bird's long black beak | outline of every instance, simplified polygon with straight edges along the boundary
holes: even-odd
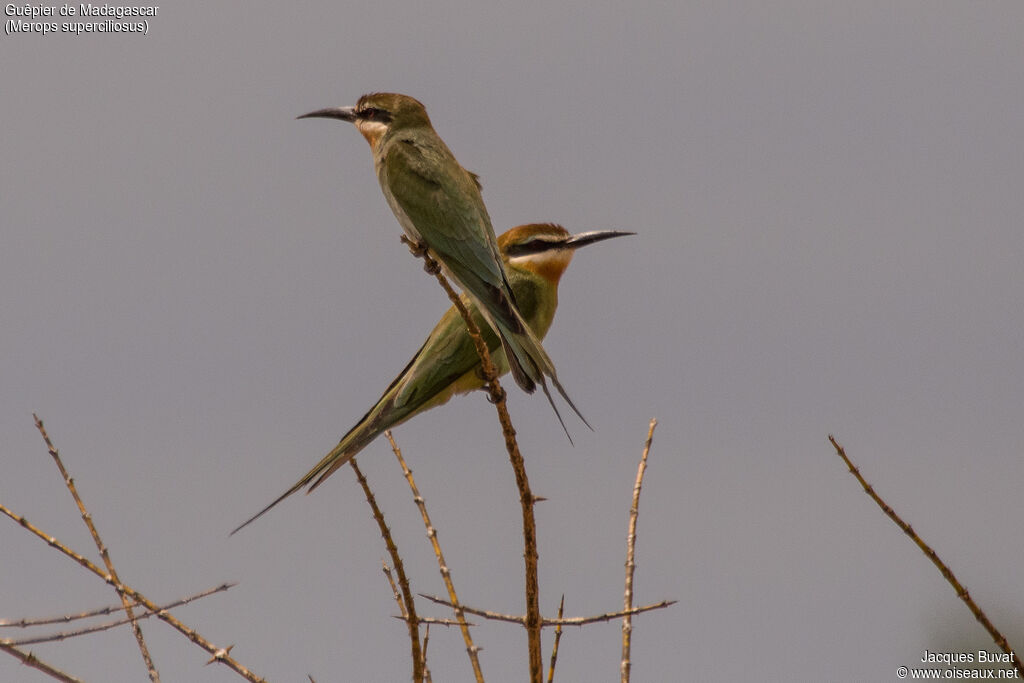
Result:
[[[604,231],[592,231],[576,234],[571,236],[564,242],[564,246],[573,249],[616,237],[636,234],[635,232],[610,230]]]
[[[310,118],[331,118],[351,122],[356,121],[356,114],[355,107],[332,107],[318,110],[298,116],[297,119]]]

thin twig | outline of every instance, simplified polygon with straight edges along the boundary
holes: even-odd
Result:
[[[422,683],[423,679],[421,646],[419,636],[419,620],[416,612],[414,599],[404,570],[404,566],[396,545],[379,507],[365,477],[358,466],[354,457],[348,462],[353,470],[369,504],[397,573],[404,600],[403,613],[407,626],[411,643],[411,654],[413,665],[413,682]]]
[[[83,521],[86,525],[102,558],[111,579],[110,583],[114,587],[122,601],[127,616],[131,623],[132,630],[148,672],[150,680],[154,683],[159,683],[160,678],[145,641],[141,628],[134,615],[131,602],[126,594],[118,588],[121,584],[108,550],[101,538],[91,516],[78,493],[73,480],[66,469],[60,458],[58,451],[51,441],[42,422],[37,415],[33,414],[35,424],[43,439],[64,480],[66,486],[77,504]]]
[[[58,623],[68,623],[72,621],[99,616],[104,616],[123,611],[123,605],[111,605],[86,611],[76,614],[62,615],[50,617],[34,618],[23,618],[15,620],[6,620],[0,619],[0,628],[11,627],[25,628]],[[218,592],[223,591],[235,586],[235,582],[228,582],[217,587],[179,600],[164,607],[166,609],[177,607]]]
[[[970,596],[967,589],[957,579],[950,568],[942,561],[934,550],[878,495],[870,484],[864,479],[859,470],[846,454],[844,449],[833,436],[829,434],[828,438],[839,456],[844,462],[865,491],[882,510],[904,533],[908,535],[937,568],[954,589],[957,595],[968,607],[977,620],[983,625],[998,646],[1006,653],[1010,655],[1018,675],[1024,675],[1024,665],[1018,655],[1009,645],[1005,637],[991,622],[985,613]]]
[[[547,683],[553,683],[559,645],[562,632],[562,623],[556,625],[553,644],[550,661]],[[564,593],[561,597],[558,612],[558,619],[561,620],[564,614]]]
[[[402,454],[389,429],[385,435],[400,465],[413,494],[414,500],[419,510],[438,563],[439,570],[448,592],[456,619],[459,623],[460,629],[477,683],[482,683],[484,679],[478,655],[479,648],[475,645],[470,632],[468,624],[461,609],[449,568],[445,560],[437,535],[436,529],[432,524],[423,499],[418,489],[411,470],[407,465]]]
[[[420,624],[426,625],[430,624],[447,627],[455,627],[460,626],[460,622],[455,619],[419,616],[418,620]],[[393,615],[393,618],[405,621],[407,617],[400,615]],[[471,626],[476,626],[475,622],[469,622],[465,622]]]
[[[251,672],[239,662],[228,655],[229,648],[218,648],[196,631],[189,627],[141,593],[124,584],[118,584],[119,588],[133,600],[155,613],[157,617],[181,633],[194,643],[212,655],[216,661],[223,663],[252,683],[264,683],[264,679]],[[14,520],[18,524],[70,558],[108,583],[112,583],[112,577],[97,565],[32,524],[26,519],[0,504],[0,512]]]
[[[555,618],[541,618],[541,626],[546,627],[562,625],[581,626],[598,622],[605,622],[621,618],[628,615],[635,615],[654,610],[668,607],[676,603],[676,600],[664,600],[660,602],[624,610],[583,617]],[[487,619],[512,623],[521,624],[525,623],[525,616],[500,613],[476,608],[463,604],[462,608],[468,613],[477,615]],[[439,604],[451,607],[449,602],[439,597],[425,594],[420,594],[423,598]]]
[[[51,617],[23,618],[12,620],[0,619],[0,628],[28,628],[59,623],[70,623],[72,621],[113,614],[124,610],[123,605],[112,605],[85,611],[80,613],[55,616]]]
[[[633,582],[635,567],[635,547],[639,500],[648,457],[652,442],[657,420],[653,418],[650,422],[648,434],[638,467],[631,504],[627,538],[627,553],[625,567],[624,612],[632,609],[633,591]],[[632,623],[631,615],[627,614],[622,619],[622,651],[620,667],[621,683],[629,683],[630,678],[631,660],[630,655]]]
[[[543,619],[543,626],[547,627],[552,625],[556,626],[560,624],[571,626],[582,626],[593,623],[610,621],[628,616],[632,616],[651,611],[666,608],[672,605],[676,604],[677,600],[664,600],[659,602],[631,608],[629,610],[625,610],[584,617],[577,617],[553,619]]]
[[[531,491],[525,468],[525,462],[520,452],[506,404],[506,395],[498,380],[496,368],[491,359],[487,346],[461,298],[454,291],[442,272],[440,265],[432,257],[427,248],[414,243],[403,235],[402,241],[408,245],[412,253],[425,261],[425,269],[434,275],[464,320],[481,361],[483,374],[490,400],[495,406],[518,487],[522,512],[524,545],[526,615],[524,624],[527,631],[530,683],[542,683],[543,674],[541,636],[541,616],[539,604],[538,556],[535,521],[533,507],[536,500]]]
[[[13,645],[18,646],[63,640],[111,629],[130,622],[127,618],[76,630],[10,640],[6,642]],[[207,590],[195,595],[175,601],[161,607],[160,610],[171,609],[228,589],[237,584],[234,583],[225,583],[220,586]],[[135,616],[139,620],[154,616],[155,612],[147,611]],[[37,624],[54,623],[53,619],[48,620],[35,620]],[[79,619],[82,615],[68,615],[67,620]],[[115,607],[112,611],[123,611],[122,607]],[[29,622],[34,620],[22,620],[22,622]],[[18,623],[19,627],[24,624]]]
[[[395,581],[391,568],[387,563],[386,560],[382,560],[382,570],[388,581],[394,598],[400,611],[402,618],[408,620],[408,615],[407,610],[401,594]]]
[[[47,674],[52,678],[68,683],[83,683],[80,679],[74,677],[64,672],[41,660],[33,652],[25,652],[10,644],[6,641],[0,639],[0,650],[7,652],[18,659],[25,665],[34,668]]]
[[[429,643],[429,636],[431,621],[426,621],[424,633],[422,653],[422,662],[424,673],[424,683],[432,683],[432,679],[429,667],[427,664],[427,647]]]

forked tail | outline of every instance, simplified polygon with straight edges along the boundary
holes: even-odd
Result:
[[[569,440],[572,444],[572,439],[549,390],[547,381],[548,377],[558,392],[584,424],[593,431],[593,428],[575,405],[558,379],[554,364],[529,326],[523,323],[520,331],[511,331],[499,323],[499,334],[509,365],[511,373],[519,386],[531,394],[539,383]]]

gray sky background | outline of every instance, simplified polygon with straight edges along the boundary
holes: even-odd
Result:
[[[557,221],[573,231],[626,228],[639,234],[580,251],[562,283],[560,310],[546,344],[564,383],[596,431],[566,415],[577,444],[570,446],[544,400],[507,386],[539,508],[542,607],[552,615],[562,592],[572,616],[619,608],[629,499],[648,420],[660,419],[641,504],[635,598],[680,602],[634,623],[633,680],[890,681],[924,651],[996,649],[928,560],[866,497],[825,440],[833,432],[877,489],[942,555],[1013,644],[1024,649],[1024,457],[1024,229],[1024,5],[1015,2],[545,3],[174,3],[162,6],[147,35],[0,36],[0,444],[0,502],[92,557],[92,544],[30,419],[37,411],[60,449],[126,582],[165,602],[232,579],[237,588],[178,611],[180,617],[270,681],[408,680],[407,637],[379,568],[386,551],[351,471],[345,468],[312,496],[293,498],[234,538],[228,532],[298,478],[364,413],[417,348],[447,303],[398,240],[400,229],[381,196],[366,144],[350,125],[294,116],[381,89],[414,94],[464,166],[480,174],[496,230],[531,221]],[[437,526],[461,596],[469,605],[522,612],[520,510],[492,406],[475,395],[456,400],[395,430]],[[61,614],[117,601],[108,587],[9,521],[0,525],[0,618]],[[359,456],[392,526],[418,592],[444,593],[421,522],[393,456],[382,440]],[[143,681],[146,673],[128,630],[31,648],[86,681]],[[566,632],[557,662],[561,681],[616,680],[621,632],[614,622]],[[162,623],[144,626],[164,681],[240,681]],[[487,623],[474,630],[488,681],[525,679],[525,635],[514,627]],[[435,627],[428,647],[435,681],[471,680],[459,632]],[[45,680],[4,655],[0,681]]]

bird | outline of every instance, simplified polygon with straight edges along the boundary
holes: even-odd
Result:
[[[232,535],[254,521],[301,488],[308,486],[307,494],[311,492],[381,434],[417,415],[447,402],[452,396],[483,388],[482,364],[464,321],[453,305],[435,326],[420,349],[391,383],[371,409],[345,434],[334,448],[295,484],[259,512],[232,531]],[[526,224],[510,229],[500,236],[497,243],[506,267],[512,292],[519,302],[524,319],[538,338],[543,338],[550,328],[558,303],[558,285],[576,250],[584,246],[635,232],[604,230],[572,234],[556,224]],[[482,323],[484,317],[478,305],[465,294],[461,294],[463,303],[478,326],[492,356],[492,360],[502,375],[509,371],[508,358],[495,333]]]
[[[428,250],[452,279],[477,303],[489,327],[496,331],[516,382],[526,393],[533,393],[539,383],[568,437],[569,433],[548,388],[547,377],[577,415],[590,427],[560,383],[552,361],[527,323],[508,278],[482,194],[478,176],[463,168],[433,127],[423,104],[411,96],[395,93],[374,93],[361,96],[355,106],[325,108],[304,114],[297,118],[329,118],[352,122],[371,146],[377,177],[388,204],[406,234],[419,248]]]

